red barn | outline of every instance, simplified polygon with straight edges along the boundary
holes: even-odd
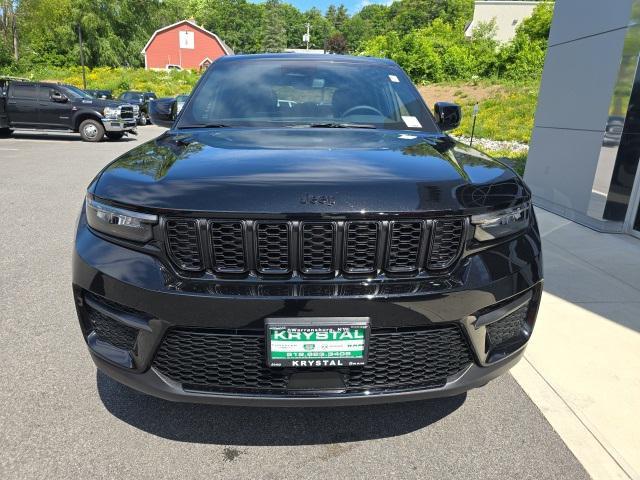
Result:
[[[215,34],[197,25],[191,20],[183,20],[155,31],[143,49],[146,69],[163,69],[179,67],[185,69],[200,69],[205,68],[219,56],[233,54],[232,50]]]

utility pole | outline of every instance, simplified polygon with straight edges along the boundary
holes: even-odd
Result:
[[[81,26],[79,22],[78,24],[78,34],[79,38],[80,54],[80,59],[82,67],[83,87],[86,90],[87,87],[86,84],[85,65],[83,49],[83,43],[82,39]]]
[[[306,48],[307,50],[309,49],[310,37],[310,32],[311,24],[307,22],[305,25],[306,27],[306,34],[303,35],[303,42],[307,43],[306,44]]]

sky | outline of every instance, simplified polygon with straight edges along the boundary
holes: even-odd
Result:
[[[293,5],[303,12],[315,7],[324,13],[330,4],[337,5],[344,4],[347,8],[350,14],[356,14],[364,5],[375,3],[386,4],[390,4],[391,0],[282,0]],[[253,0],[258,1],[260,0]]]

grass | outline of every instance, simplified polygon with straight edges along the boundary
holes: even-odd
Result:
[[[475,136],[495,140],[517,141],[523,143],[529,143],[534,121],[535,110],[537,102],[537,90],[511,88],[502,95],[479,102],[479,111],[476,122]],[[474,103],[461,102],[463,113],[463,119],[460,127],[455,133],[461,135],[471,135],[473,119],[472,115]]]
[[[459,135],[470,136],[471,132],[473,119],[472,114],[474,105],[478,102],[479,110],[476,125],[475,136],[494,140],[517,141],[523,143],[529,142],[533,125],[539,86],[538,82],[533,82],[525,84],[503,83],[487,80],[482,80],[472,83],[452,82],[445,84],[432,84],[419,87],[421,93],[431,107],[437,101],[452,101],[461,105],[463,110],[463,119],[460,128],[453,133]]]
[[[154,91],[159,97],[176,95],[190,92],[197,81],[200,75],[192,71],[155,71],[138,68],[119,68],[100,67],[90,70],[86,69],[87,89],[103,89],[112,90],[115,97],[126,90],[147,91]],[[82,71],[81,67],[64,68],[46,67],[20,75],[34,80],[43,81],[47,80],[67,83],[83,88]]]

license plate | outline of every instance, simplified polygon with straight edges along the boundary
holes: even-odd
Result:
[[[365,364],[368,352],[369,330],[369,319],[365,317],[342,317],[338,318],[271,318],[266,320],[267,366],[272,367],[327,367],[360,366]]]

